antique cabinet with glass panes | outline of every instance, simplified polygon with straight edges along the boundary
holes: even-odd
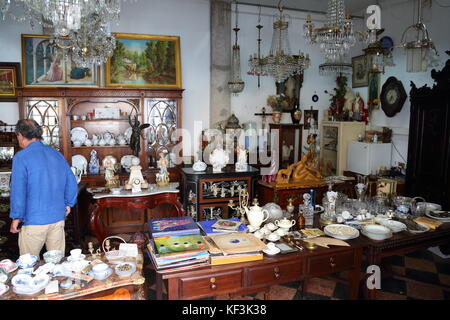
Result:
[[[97,174],[92,174],[88,165],[94,149],[100,162],[100,168],[103,160],[106,156],[113,156],[117,161],[119,168],[119,174],[122,186],[128,177],[131,156],[133,152],[129,145],[129,141],[132,130],[130,125],[135,123],[136,115],[141,125],[147,123],[151,126],[141,131],[139,158],[145,178],[152,184],[155,180],[155,174],[158,170],[156,165],[161,153],[165,154],[169,162],[170,181],[179,181],[180,176],[176,166],[182,154],[181,145],[181,139],[175,130],[181,127],[181,113],[182,89],[173,90],[151,89],[70,88],[57,88],[27,87],[18,90],[20,118],[35,119],[44,128],[43,142],[59,150],[65,157],[70,165],[79,168],[83,173],[81,181],[87,183],[88,187],[101,187],[105,185],[104,176],[102,170]]]

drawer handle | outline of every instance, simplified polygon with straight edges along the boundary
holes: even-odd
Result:
[[[330,265],[332,268],[336,267],[336,263],[333,262],[335,262],[333,257],[330,257]]]
[[[274,277],[277,279],[280,277],[279,270],[278,266],[277,268],[276,266],[274,269]]]
[[[216,278],[215,277],[211,277],[213,278],[210,278],[210,286],[211,290],[215,290],[217,287],[215,283],[216,282]]]

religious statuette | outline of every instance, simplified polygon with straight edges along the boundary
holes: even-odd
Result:
[[[238,155],[238,160],[235,165],[235,171],[239,172],[243,171],[247,171],[247,166],[248,168],[247,161],[247,151],[246,149],[239,146],[237,149]]]
[[[169,183],[169,174],[167,170],[168,164],[167,158],[166,157],[164,153],[160,153],[160,159],[158,162],[158,166],[160,169],[159,173],[156,174],[156,183],[160,186],[167,186]]]

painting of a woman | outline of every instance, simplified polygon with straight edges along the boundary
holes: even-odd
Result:
[[[61,59],[59,55],[55,57],[51,64],[48,72],[47,73],[46,77],[48,81],[61,81],[63,78],[63,70],[60,64],[61,64]]]

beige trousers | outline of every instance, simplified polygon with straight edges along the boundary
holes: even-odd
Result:
[[[45,243],[46,251],[55,250],[61,250],[64,255],[65,249],[65,231],[64,233],[65,220],[60,221],[52,224],[44,225],[34,225],[22,226],[19,233],[18,242],[21,255],[28,253],[39,257],[40,253]]]

